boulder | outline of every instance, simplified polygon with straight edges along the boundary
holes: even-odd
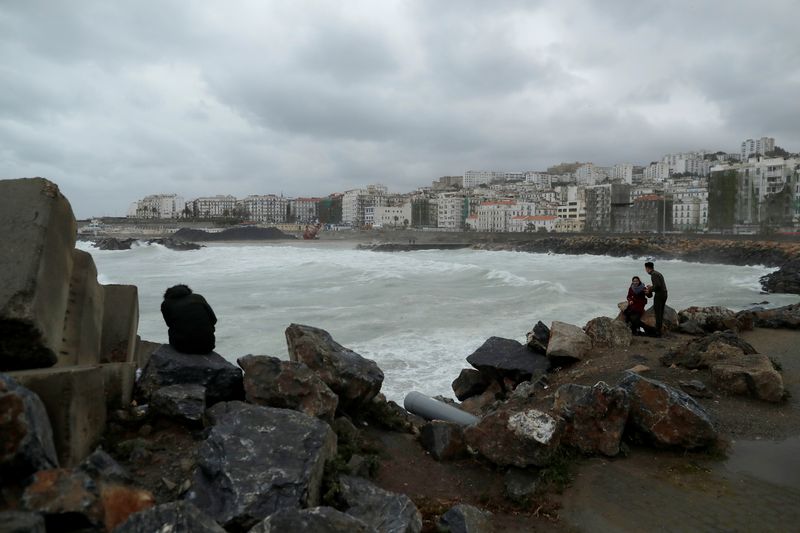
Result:
[[[693,320],[687,320],[680,323],[678,327],[678,331],[685,334],[692,335],[702,335],[706,333],[699,324]]]
[[[133,479],[127,470],[123,467],[101,448],[98,448],[83,461],[77,468],[97,481],[124,484],[133,484]]]
[[[248,533],[279,533],[302,532],[325,533],[378,533],[378,530],[359,519],[330,507],[316,507],[308,509],[281,509],[271,515],[262,522],[250,529]]]
[[[624,389],[617,387],[613,388],[600,381],[593,387],[571,384],[562,385],[556,392],[554,401],[553,412],[563,418],[565,422],[561,443],[571,446],[587,454],[601,453],[607,456],[614,456],[618,454],[621,440],[630,410],[630,403]]]
[[[666,331],[674,331],[678,329],[679,321],[677,312],[674,309],[667,305],[665,308],[663,318],[663,326]],[[641,324],[645,327],[645,331],[655,331],[655,314],[653,306],[647,309],[641,318]]]
[[[185,354],[177,351],[168,344],[162,344],[151,356],[138,382],[136,396],[146,404],[155,390],[169,385],[192,384],[203,385],[206,389],[206,400],[209,406],[221,401],[242,400],[244,395],[241,369],[225,360],[222,356],[214,352],[206,354]]]
[[[760,308],[741,311],[737,313],[737,317],[740,321],[745,320],[749,320],[756,327],[767,328],[800,329],[800,303],[772,309],[766,309]]]
[[[439,524],[439,530],[448,533],[490,533],[495,530],[492,521],[492,514],[487,511],[483,511],[471,505],[465,504],[457,504],[444,513],[440,519]]]
[[[23,507],[27,510],[37,512],[56,520],[67,521],[74,527],[95,527],[103,525],[104,513],[97,485],[92,478],[83,472],[66,469],[41,470],[34,474],[32,482],[26,487],[22,497]]]
[[[738,355],[710,365],[712,380],[717,387],[728,393],[738,395],[749,395],[762,400],[773,402],[780,402],[786,398],[782,377],[775,369],[767,356],[762,354],[743,354]]]
[[[238,364],[244,371],[244,381],[245,397],[248,402],[259,405],[296,410],[311,416],[320,418],[329,422],[333,421],[338,401],[338,397],[315,372],[303,363],[291,361],[282,361],[276,357],[248,355],[238,359]]]
[[[365,421],[388,430],[409,433],[415,435],[419,433],[419,428],[426,422],[423,418],[411,413],[393,401],[387,401],[383,394],[378,394],[369,402],[361,407],[355,418]]]
[[[796,258],[785,262],[778,270],[760,278],[760,282],[764,291],[772,293],[785,293],[800,294],[800,258]]]
[[[219,533],[225,533],[224,529],[218,525],[215,521],[192,504],[184,501],[177,501],[156,506],[131,515],[127,521],[114,530],[114,533]]]
[[[676,365],[691,369],[697,369],[707,368],[713,362],[742,353],[749,354],[756,353],[755,348],[730,330],[722,332],[716,332],[697,339],[692,340],[683,345],[673,349],[660,357],[661,363],[666,366]],[[736,350],[729,349],[734,347]]]
[[[589,321],[584,328],[585,333],[590,337],[593,347],[600,348],[616,349],[623,348],[630,346],[632,338],[631,328],[624,322],[606,317],[599,317]]]
[[[580,327],[570,324],[558,321],[554,321],[550,329],[550,339],[547,350],[547,357],[552,360],[558,363],[567,363],[583,360],[592,348],[592,340]]]
[[[688,449],[701,448],[713,444],[717,438],[717,433],[711,418],[704,408],[687,394],[657,381],[645,378],[637,374],[627,373],[618,385],[628,393],[630,401],[629,428],[657,446],[674,447]]]
[[[420,442],[423,448],[429,452],[433,458],[439,461],[456,459],[465,457],[469,455],[465,444],[462,425],[439,420],[434,420],[424,425],[420,430]]]
[[[339,398],[338,408],[346,412],[356,410],[373,399],[380,391],[384,377],[383,373],[374,361],[367,359],[335,342],[329,333],[321,329],[292,323],[285,331],[290,360],[303,363],[319,374],[322,379]]]
[[[248,529],[280,508],[300,508],[318,505],[324,464],[336,455],[336,437],[329,425],[318,419],[296,411],[246,404],[242,402],[223,402],[209,409],[208,419],[213,423],[208,437],[198,450],[197,465],[186,499],[205,511],[226,529]]]
[[[379,532],[418,533],[422,530],[422,520],[421,515],[410,498],[403,494],[399,494],[383,490],[365,479],[351,476],[340,476],[340,495],[347,508],[346,513],[359,519]]]
[[[680,380],[679,384],[682,390],[691,396],[701,398],[709,398],[713,397],[712,393],[708,389],[706,385],[701,380],[692,380],[686,381]]]
[[[462,402],[459,408],[476,416],[481,416],[490,410],[495,403],[504,399],[505,397],[502,387],[499,382],[493,382],[482,394],[468,398]],[[527,383],[532,382],[523,381],[520,385]]]
[[[470,397],[478,395],[485,391],[489,383],[480,371],[473,369],[462,369],[458,377],[452,383],[452,388],[458,400],[462,401]]]
[[[732,310],[719,306],[700,307],[693,306],[678,312],[678,320],[681,325],[686,322],[693,322],[705,332],[712,333],[710,332],[730,330],[736,331],[746,329],[741,326],[746,325],[746,320],[743,324],[737,319],[736,314]]]
[[[487,380],[492,380],[501,383],[507,378],[515,383],[528,380],[533,376],[539,376],[547,372],[550,366],[549,360],[541,355],[535,353],[522,344],[515,340],[496,337],[491,337],[466,359],[475,368],[481,372]]]
[[[0,435],[2,435],[2,446],[0,446],[0,479],[21,479],[35,471],[54,468],[59,465],[54,444],[52,427],[43,403],[38,396],[6,375],[0,373]]]
[[[516,406],[505,405],[480,420],[477,424],[465,428],[465,437],[468,447],[482,455],[492,462],[499,465],[513,465],[523,468],[529,466],[546,466],[551,460],[559,444],[562,431],[562,421],[548,414],[532,408],[520,409]]]
[[[543,322],[539,321],[534,326],[532,330],[526,334],[527,346],[532,350],[537,353],[544,355],[546,354],[550,336],[550,329]]]
[[[76,223],[70,204],[60,192],[57,185],[45,179],[37,178],[0,180],[0,250],[0,271],[2,278],[0,285],[0,372],[49,367],[57,362],[63,336],[65,315],[70,298],[69,289],[73,265],[73,253],[76,236]]]
[[[45,522],[43,517],[38,513],[18,511],[0,511],[0,531],[7,533],[46,533]]]
[[[154,414],[192,425],[199,425],[202,421],[206,406],[206,388],[199,384],[177,384],[159,388],[152,393],[150,401],[150,410]]]
[[[520,504],[527,504],[536,494],[539,487],[539,479],[537,474],[526,469],[511,467],[506,473],[504,477],[504,488],[506,496],[515,503]]]

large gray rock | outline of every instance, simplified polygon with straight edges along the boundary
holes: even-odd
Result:
[[[460,402],[470,397],[481,394],[487,389],[489,382],[480,371],[473,369],[462,369],[458,377],[452,383],[452,389]]]
[[[56,469],[38,471],[33,475],[31,483],[26,487],[22,497],[22,505],[27,510],[37,512],[50,517],[55,520],[64,520],[69,519],[85,527],[102,525],[104,521],[104,511],[97,484],[90,476],[80,470]]]
[[[248,355],[238,359],[238,364],[244,371],[244,386],[246,400],[250,403],[274,407],[291,409],[332,422],[338,403],[338,398],[318,375],[305,364],[292,361],[282,361],[276,357]]]
[[[208,410],[208,419],[214,424],[207,439],[198,451],[197,467],[186,499],[201,508],[227,529],[246,530],[281,508],[300,508],[319,505],[324,463],[336,455],[336,434],[325,422],[296,411],[251,405],[240,402],[227,402],[218,404]]]
[[[162,387],[181,384],[196,384],[206,387],[206,400],[209,405],[222,401],[239,400],[244,398],[242,370],[225,360],[222,356],[214,352],[206,354],[185,354],[177,351],[168,344],[162,344],[151,356],[137,385],[136,396],[146,404],[155,390]]]
[[[558,321],[554,321],[551,326],[550,331],[550,339],[547,351],[547,357],[559,363],[567,363],[583,360],[592,348],[592,340],[580,327],[570,324]]]
[[[43,517],[38,513],[18,511],[2,511],[0,514],[0,530],[4,533],[46,533],[45,522]]]
[[[766,328],[800,329],[800,303],[790,305],[772,309],[767,309],[759,308],[741,311],[737,315],[738,320],[749,320],[755,327]]]
[[[225,530],[212,519],[192,504],[184,501],[177,501],[156,506],[146,510],[130,515],[127,521],[114,530],[114,533],[225,533]]]
[[[503,478],[505,494],[509,499],[518,504],[529,504],[539,491],[541,486],[538,474],[531,470],[512,467],[510,467]]]
[[[464,439],[462,426],[454,423],[440,420],[434,420],[421,427],[420,432],[420,442],[423,448],[429,452],[433,458],[439,461],[456,459],[465,457],[469,455]]]
[[[59,463],[57,457],[53,439],[52,427],[43,403],[38,396],[6,375],[0,373],[0,434],[2,438],[2,446],[0,446],[0,479],[21,479],[35,471],[57,467]]]
[[[711,306],[705,307],[693,306],[678,312],[678,318],[680,325],[689,322],[697,324],[704,332],[712,333],[710,332],[731,330],[735,331],[745,329],[746,321],[740,321],[737,317],[735,312],[727,308],[719,306]]]
[[[407,496],[383,490],[365,479],[351,476],[341,476],[340,481],[341,497],[347,507],[346,513],[359,519],[371,526],[381,533],[419,533],[422,528],[422,520],[421,515],[412,501]]]
[[[679,321],[677,312],[671,307],[667,305],[665,308],[662,323],[663,328],[667,331],[674,331],[678,329]],[[641,317],[641,321],[646,331],[655,331],[655,312],[653,306],[649,307]]]
[[[201,423],[206,407],[206,388],[199,384],[178,384],[159,388],[152,393],[150,407],[152,413],[192,425]]]
[[[520,467],[535,466],[545,466],[549,464],[559,445],[563,429],[561,420],[536,409],[507,404],[483,418],[476,424],[465,428],[465,438],[468,446],[497,465],[512,465]]]
[[[717,433],[710,415],[691,397],[685,393],[657,381],[648,379],[634,373],[628,372],[618,385],[627,392],[630,399],[629,425],[636,432],[657,446],[691,449],[709,446],[717,440]]]
[[[248,533],[281,533],[302,532],[325,533],[377,533],[376,529],[355,517],[336,510],[330,507],[317,507],[308,509],[282,509],[274,513],[262,522],[253,527]]]
[[[707,368],[710,364],[720,360],[725,359],[740,353],[749,354],[756,353],[756,349],[732,331],[725,331],[713,333],[688,342],[671,350],[660,358],[661,363],[666,366],[675,365],[691,369],[700,369]]]
[[[0,244],[0,271],[2,278],[0,285],[0,371],[20,370],[53,366],[57,362],[63,334],[65,313],[68,305],[70,280],[73,264],[73,252],[76,236],[76,222],[69,203],[59,190],[57,185],[43,178],[0,180]]]
[[[537,353],[544,355],[546,354],[550,336],[550,330],[543,322],[539,321],[534,326],[532,330],[526,334],[527,344],[529,348]]]
[[[384,377],[383,373],[374,361],[367,359],[335,342],[329,333],[321,329],[292,323],[285,331],[290,359],[294,361],[301,362],[319,374],[322,379],[339,398],[339,410],[352,411],[369,402],[379,393]]]
[[[713,382],[719,388],[730,394],[739,395],[749,395],[762,400],[773,402],[779,402],[785,399],[785,394],[783,380],[780,374],[776,371],[768,357],[762,354],[744,354],[740,351],[739,355],[711,364],[710,368]]]
[[[515,340],[496,337],[490,337],[477,350],[467,357],[467,361],[478,370],[489,380],[495,380],[501,383],[507,378],[515,383],[529,380],[533,377],[543,375],[550,367],[550,363],[547,358],[532,351],[526,346]]]
[[[589,454],[600,453],[612,457],[619,453],[620,444],[629,413],[630,405],[627,394],[624,389],[610,387],[601,381],[592,387],[573,384],[562,385],[556,392],[553,411],[565,420],[565,427],[561,442]]]
[[[589,321],[584,328],[585,333],[590,337],[593,347],[613,349],[624,348],[630,346],[632,337],[631,329],[627,324],[622,321],[612,319],[608,317],[599,317]]]
[[[451,533],[490,533],[494,530],[492,522],[492,514],[467,504],[459,504],[454,506],[444,513],[440,519],[439,526],[440,531]]]
[[[77,469],[90,476],[92,479],[107,482],[125,484],[133,484],[133,479],[127,470],[123,467],[101,448],[98,448],[87,457],[83,462],[78,465]]]

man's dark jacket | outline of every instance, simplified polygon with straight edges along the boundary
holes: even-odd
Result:
[[[215,326],[217,319],[211,308],[202,295],[192,293],[188,287],[178,286],[169,289],[161,306],[162,315],[168,327],[169,342],[178,352],[204,354],[212,351],[215,346]]]

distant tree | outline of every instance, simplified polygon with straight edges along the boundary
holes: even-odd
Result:
[[[791,155],[788,151],[778,146],[775,146],[774,150],[765,153],[764,155],[768,157],[787,157]]]

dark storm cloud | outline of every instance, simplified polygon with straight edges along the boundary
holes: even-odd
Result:
[[[176,192],[189,198],[212,193],[318,195],[381,181],[397,192],[425,185],[438,176],[473,169],[540,169],[563,160],[646,163],[668,152],[703,148],[736,151],[744,138],[771,134],[782,147],[799,151],[800,40],[794,26],[795,2],[776,0],[753,6],[743,2],[683,2],[629,1],[604,3],[565,1],[320,2],[311,0],[259,2],[5,2],[0,10],[0,177],[46,175],[61,184],[79,215],[123,214],[129,203],[149,193]]]

